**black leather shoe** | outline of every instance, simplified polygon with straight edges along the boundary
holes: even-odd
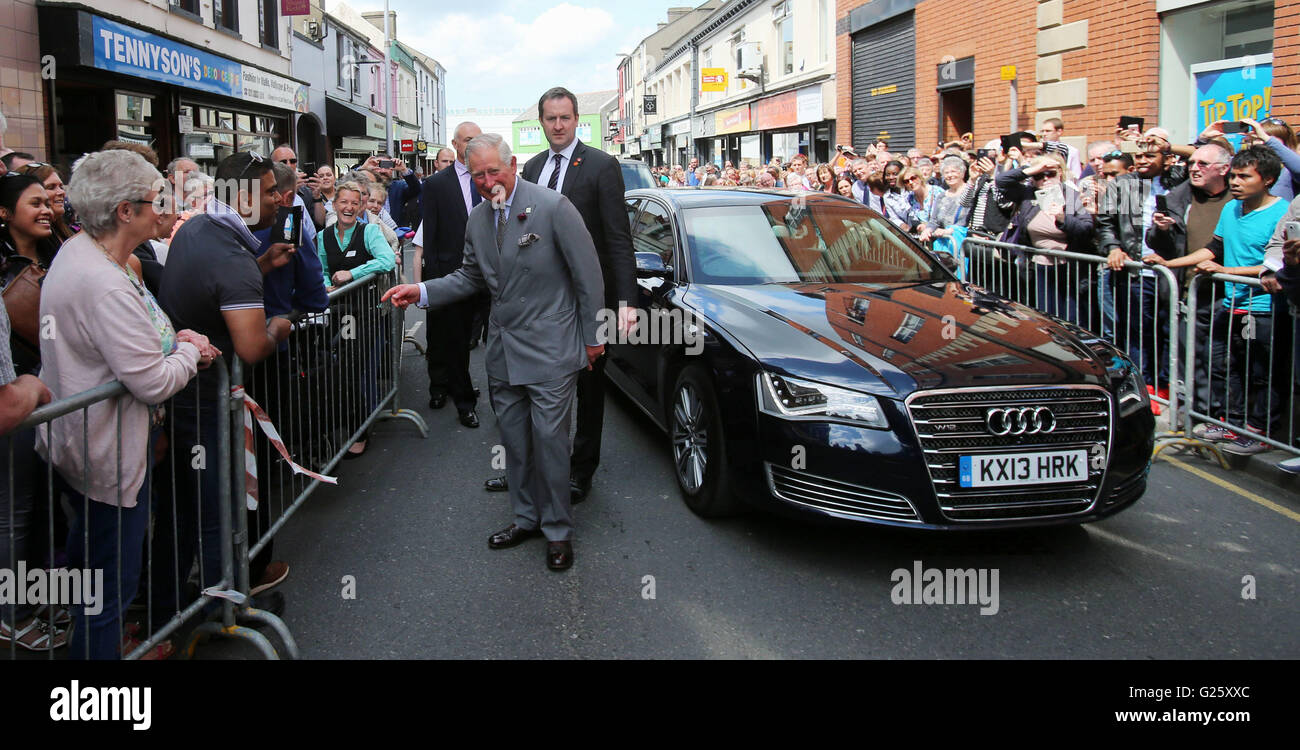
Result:
[[[504,476],[499,476],[485,481],[484,486],[487,491],[492,492],[504,492],[508,491],[508,487],[507,478]]]
[[[468,428],[479,428],[479,421],[474,410],[472,410],[460,411],[458,417],[461,424]]]
[[[429,409],[440,409],[444,407],[447,401],[447,396],[444,394],[431,396],[429,403]]]
[[[573,553],[571,541],[563,541],[561,542],[548,542],[547,549],[547,567],[552,570],[558,571],[567,569],[571,567],[573,562]]]
[[[506,528],[493,534],[489,537],[488,544],[491,549],[502,549],[515,546],[530,538],[542,535],[540,529],[524,529],[512,524]]]
[[[571,499],[571,504],[576,504],[580,503],[586,499],[590,491],[592,480],[588,478],[571,477],[570,483]]]

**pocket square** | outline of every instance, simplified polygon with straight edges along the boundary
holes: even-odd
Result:
[[[541,239],[539,235],[535,233],[529,233],[519,237],[518,246],[522,248],[528,246]]]

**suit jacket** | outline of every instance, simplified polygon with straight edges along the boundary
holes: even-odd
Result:
[[[454,164],[426,178],[419,196],[422,213],[423,241],[423,253],[421,265],[421,279],[427,279],[445,276],[460,267],[464,253],[467,216],[464,198]]]
[[[604,280],[605,302],[610,309],[618,309],[620,302],[635,306],[638,297],[636,288],[635,261],[630,234],[630,227],[624,202],[625,187],[620,166],[615,158],[599,150],[591,148],[579,140],[559,191],[576,207],[595,246]],[[523,167],[522,174],[525,180],[536,184],[550,153],[549,149],[533,156]]]
[[[605,293],[594,245],[575,207],[561,194],[518,179],[501,250],[497,248],[492,202],[484,200],[472,210],[467,225],[461,268],[441,277],[424,282],[430,307],[445,306],[487,288],[492,298],[486,366],[489,377],[516,385],[537,384],[568,375],[588,366],[585,346],[598,345],[597,332]],[[520,247],[520,238],[537,235],[530,245]]]

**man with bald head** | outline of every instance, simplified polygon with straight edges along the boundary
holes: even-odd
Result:
[[[451,165],[456,159],[456,154],[452,149],[444,147],[437,152],[433,170],[435,173]]]
[[[465,154],[469,141],[483,132],[474,122],[464,122],[456,127],[453,137],[454,161],[425,180],[420,195],[422,221],[414,239],[416,283],[443,277],[460,268],[465,248],[465,227],[471,209],[483,199],[472,184]],[[477,428],[479,424],[475,410],[478,394],[473,387],[469,373],[469,344],[475,301],[469,298],[428,312],[426,355],[429,379],[430,409],[441,409],[450,396],[456,407],[460,423],[469,428]]]

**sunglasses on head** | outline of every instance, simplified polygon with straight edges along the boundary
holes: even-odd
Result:
[[[1102,159],[1107,160],[1118,158],[1121,158],[1124,154],[1124,152],[1117,150],[1113,150],[1106,153],[1102,156]]]
[[[1289,127],[1285,121],[1280,118],[1274,117],[1269,117],[1265,119],[1260,121],[1261,124],[1275,124]]]
[[[250,159],[248,163],[240,172],[236,179],[242,179],[255,164],[259,164],[263,162],[263,157],[258,152],[250,150],[246,152],[249,155]]]

